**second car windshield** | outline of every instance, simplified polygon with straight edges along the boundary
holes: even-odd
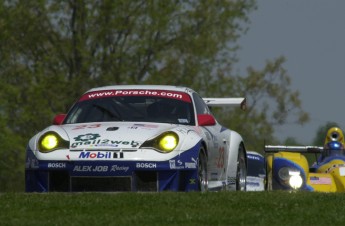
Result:
[[[118,121],[154,122],[165,123],[169,123],[189,125],[195,125],[194,113],[192,104],[190,102],[186,102],[182,100],[149,96],[123,96],[117,97],[109,97],[84,100],[76,103],[69,112],[65,121],[66,124],[77,123],[95,122]]]

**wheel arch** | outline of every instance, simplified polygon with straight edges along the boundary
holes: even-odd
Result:
[[[201,147],[203,147],[205,156],[206,156],[207,159],[208,157],[208,150],[206,142],[203,140],[201,140],[200,148]]]
[[[243,137],[242,139],[241,135],[234,131],[231,131],[229,141],[229,155],[228,160],[230,161],[232,157],[232,159],[236,159],[239,151],[241,149],[245,150],[244,151],[245,156],[246,160],[246,166],[247,164],[247,151],[244,142]]]
[[[227,159],[227,170],[226,168],[227,173],[226,178],[229,190],[236,190],[236,185],[237,167],[238,155],[241,150],[243,150],[244,154],[246,169],[246,171],[248,167],[247,156],[247,152],[244,141],[239,133],[238,133],[234,131],[229,131],[231,132],[227,135],[229,144],[228,151],[229,151]]]
[[[244,141],[242,141],[239,147],[243,149],[244,150],[245,162],[247,170],[248,170],[248,164],[247,155],[247,151],[245,147]]]

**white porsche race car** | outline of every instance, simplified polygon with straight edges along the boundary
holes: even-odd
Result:
[[[35,192],[130,191],[195,191],[218,190],[246,190],[247,158],[245,146],[242,137],[236,132],[228,129],[219,124],[209,110],[208,106],[228,106],[234,105],[244,107],[245,98],[201,98],[194,90],[184,87],[153,85],[121,85],[95,88],[88,91],[74,104],[67,114],[61,114],[56,116],[52,125],[40,132],[30,139],[26,152],[25,180],[26,192]]]

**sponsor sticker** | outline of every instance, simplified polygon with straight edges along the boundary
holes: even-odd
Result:
[[[124,153],[122,152],[101,152],[97,152],[83,151],[82,153],[81,151],[78,158],[81,159],[111,159],[124,158]]]
[[[86,125],[79,125],[73,128],[72,130],[83,129],[97,128],[101,126],[101,124],[90,124]]]
[[[190,168],[195,169],[196,167],[196,163],[192,162],[186,162],[185,164],[185,168]]]
[[[157,164],[155,163],[136,163],[136,168],[141,168],[148,169],[157,168]]]
[[[345,167],[345,164],[334,164],[331,166],[326,170],[325,169],[325,173],[329,173],[333,171],[334,169],[342,167]]]
[[[192,156],[191,161],[193,162],[185,162],[185,168],[187,168],[196,169],[197,167],[197,162]]]
[[[126,172],[130,169],[129,168],[128,166],[124,166],[112,165],[111,170],[110,171],[112,172],[117,171],[121,171]]]
[[[55,163],[48,163],[47,167],[50,168],[66,168],[66,163],[61,163],[57,162]]]
[[[88,141],[95,140],[101,136],[98,134],[87,133],[87,134],[80,135],[74,138],[75,141]]]
[[[128,140],[114,140],[104,139],[100,139],[101,136],[99,134],[87,133],[88,134],[83,134],[79,135],[76,137],[74,137],[75,143],[74,141],[71,145],[72,148],[76,148],[79,146],[91,146],[95,145],[100,146],[108,146],[117,147],[120,145],[124,146],[137,147],[141,144],[140,143],[136,141],[132,140],[126,141]]]
[[[179,123],[184,123],[185,124],[189,123],[188,119],[180,118],[178,120]]]
[[[249,186],[260,187],[260,183],[258,182],[248,182],[247,180],[246,185]]]
[[[142,128],[147,129],[151,129],[158,128],[158,125],[146,124],[134,124],[133,127]]]
[[[73,169],[74,172],[126,172],[129,170],[129,166],[115,165],[110,166],[104,165],[93,166],[91,165],[75,165]]]
[[[332,182],[331,178],[329,177],[321,177],[313,176],[311,177],[310,178],[310,183],[313,184],[331,184]]]
[[[184,166],[181,160],[176,160],[178,161],[174,160],[169,160],[170,169],[184,169]]]
[[[340,176],[345,176],[345,167],[339,167],[339,172]]]
[[[187,102],[191,102],[191,98],[190,97],[187,93],[176,91],[156,90],[143,90],[137,89],[139,90],[108,90],[91,92],[84,95],[78,100],[81,101],[106,97],[127,96],[151,96],[167,98],[175,99],[180,100]]]
[[[26,168],[33,168],[31,169],[39,168],[39,163],[37,159],[32,159],[28,158],[26,162]]]
[[[107,172],[109,167],[107,166],[101,166],[103,165],[98,166],[94,166],[88,165],[83,166],[77,165],[78,166],[74,166],[73,171],[76,172]]]
[[[261,159],[257,156],[251,155],[250,154],[246,156],[250,159],[256,160],[260,160]]]

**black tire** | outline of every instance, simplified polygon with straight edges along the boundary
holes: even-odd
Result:
[[[236,190],[239,191],[246,191],[246,186],[247,168],[246,160],[245,151],[243,147],[244,146],[240,146],[238,153],[237,165],[236,180]]]
[[[201,148],[199,152],[198,163],[198,185],[199,191],[204,192],[208,190],[208,185],[207,168],[207,156],[206,156],[204,148]]]

